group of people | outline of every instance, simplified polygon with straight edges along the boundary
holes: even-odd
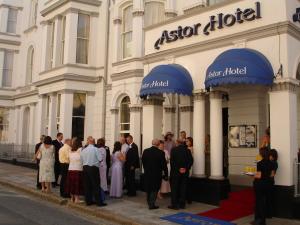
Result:
[[[79,196],[84,195],[86,204],[90,205],[95,203],[99,206],[106,206],[105,198],[108,193],[111,198],[122,198],[124,187],[129,197],[136,196],[137,185],[136,184],[136,170],[140,168],[140,160],[138,146],[134,143],[132,135],[128,135],[127,137],[121,136],[120,141],[115,142],[112,153],[109,148],[105,144],[105,139],[101,138],[96,141],[92,136],[88,137],[84,146],[82,146],[82,141],[77,138],[64,138],[63,133],[58,133],[55,140],[48,136],[42,135],[40,141],[36,146],[34,160],[38,163],[37,187],[46,193],[51,193],[51,187],[59,186],[61,198],[69,198],[76,203],[81,202]],[[186,133],[182,131],[179,139],[175,142],[173,139],[173,135],[170,131],[165,135],[164,140],[153,139],[151,148],[144,150],[142,157],[142,161],[145,174],[145,189],[147,192],[147,201],[150,209],[158,208],[155,204],[156,197],[162,198],[164,194],[172,192],[170,209],[185,208],[186,195],[188,180],[193,162],[192,152],[193,150],[193,139],[190,137],[186,138]],[[108,183],[109,171],[111,171],[110,182],[110,186],[108,189]]]

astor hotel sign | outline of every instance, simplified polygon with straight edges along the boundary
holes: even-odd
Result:
[[[178,40],[200,35],[201,32],[208,37],[212,31],[220,30],[226,27],[231,27],[237,24],[241,24],[248,21],[253,21],[262,18],[261,13],[261,2],[256,2],[254,8],[247,8],[245,9],[237,8],[234,13],[230,14],[226,14],[220,13],[216,15],[209,16],[209,21],[204,27],[201,23],[197,23],[191,26],[180,26],[175,30],[170,31],[166,30],[163,31],[161,36],[156,42],[154,46],[155,49],[159,50],[161,45],[165,43],[169,43],[174,42]]]

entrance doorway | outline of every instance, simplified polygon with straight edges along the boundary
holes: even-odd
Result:
[[[228,177],[229,169],[229,165],[228,148],[228,124],[229,126],[228,119],[228,109],[227,107],[222,109],[222,113],[223,129],[223,175],[226,179]]]

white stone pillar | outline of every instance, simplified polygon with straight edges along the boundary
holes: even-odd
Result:
[[[222,110],[222,93],[217,91],[214,91],[210,93],[210,130],[211,140],[210,144],[211,148],[210,156],[211,166],[211,172],[210,179],[214,179],[219,180],[224,179],[223,174],[223,133]]]
[[[278,150],[278,160],[279,168],[276,175],[276,184],[284,186],[290,186],[294,185],[293,176],[293,168],[294,160],[296,159],[298,146],[297,139],[297,101],[296,86],[295,84],[284,82],[286,83],[273,84],[272,90],[269,94],[270,98],[270,123],[271,143],[271,147]]]
[[[115,141],[119,141],[120,134],[119,133],[119,109],[117,108],[112,108],[111,110],[110,108],[111,116],[111,143],[114,143]]]
[[[95,93],[93,92],[88,92],[86,95],[86,102],[85,119],[84,138],[85,141],[88,136],[92,135],[94,123],[93,111],[94,109],[94,102]]]
[[[115,18],[113,21],[113,34],[114,32],[113,39],[113,62],[117,62],[121,58],[120,56],[121,48],[121,44],[120,40],[121,36],[121,24],[122,22],[120,18]]]
[[[194,158],[193,170],[193,176],[196,177],[205,177],[205,95],[202,93],[198,93],[194,94],[194,104],[193,125],[193,130],[194,150],[193,154]]]
[[[172,18],[176,16],[177,15],[176,10],[176,0],[167,0],[166,2],[166,6],[165,13],[166,19]]]
[[[25,135],[23,135],[23,132],[28,132],[28,128],[24,129],[24,122],[25,124],[24,118],[24,114],[26,106],[24,105],[20,106],[20,107],[18,111],[19,112],[18,115],[18,124],[17,128],[18,144],[21,144],[22,145],[27,143],[24,143],[25,138],[27,134]]]
[[[141,113],[142,109],[141,105],[131,105],[130,108],[130,133],[133,137],[134,141],[137,145],[139,149],[139,155],[141,152]]]
[[[9,8],[7,7],[1,7],[0,10],[1,13],[0,14],[1,18],[0,23],[0,32],[5,33],[7,32],[7,26],[8,14]]]
[[[175,123],[176,107],[174,106],[164,106],[163,123],[163,134],[167,134],[165,133],[170,132],[174,133],[175,129]]]
[[[163,108],[163,98],[159,97],[155,98],[156,97],[150,97],[149,99],[145,100],[143,100],[143,129],[142,127],[143,133],[143,150],[149,147],[151,147],[152,140],[155,138],[161,139],[162,137],[162,130]]]
[[[143,20],[144,12],[143,5],[140,3],[143,1],[138,0],[134,0],[133,9],[133,18],[132,22],[133,22],[132,41],[132,57],[142,57],[143,55],[144,43],[143,32]]]
[[[50,58],[51,54],[50,50],[51,40],[51,26],[49,21],[45,21],[41,23],[42,25],[42,46],[41,65],[41,71],[43,71],[47,70],[51,68],[51,63]]]
[[[4,61],[5,55],[5,51],[1,50],[0,53],[0,86],[2,87],[3,72]]]
[[[29,138],[28,136],[29,144],[31,145],[35,143],[35,133],[36,117],[36,103],[32,103],[28,106],[30,107],[29,124]]]
[[[61,65],[62,63],[61,56],[63,55],[61,54],[62,48],[62,16],[59,15],[55,17],[54,21],[55,25],[54,30],[54,41],[53,58],[53,67],[56,67]]]
[[[193,131],[192,133],[193,125],[192,127],[193,115],[193,106],[187,105],[180,105],[179,109],[180,111],[180,131],[185,131],[187,135],[187,137],[189,136],[193,136]]]
[[[19,144],[21,144],[21,142],[20,138],[19,133],[22,128],[22,124],[20,123],[21,119],[20,121],[20,114],[21,108],[20,106],[16,106],[15,109],[15,121],[16,121],[15,125],[16,125],[14,130],[15,138],[14,143]]]
[[[73,107],[73,92],[69,91],[63,91],[65,92],[61,93],[61,104],[60,119],[60,123],[61,131],[64,135],[65,138],[71,138],[72,136],[72,125]]]
[[[57,131],[56,111],[57,107],[57,93],[51,93],[50,96],[49,118],[48,131],[48,135],[52,137],[52,138],[56,137]]]
[[[75,64],[76,62],[77,39],[77,34],[78,16],[78,12],[76,11],[69,11],[66,16],[65,38],[64,60],[65,64],[71,63],[69,64]]]
[[[41,135],[47,135],[46,132],[46,112],[47,96],[45,95],[39,95],[38,100],[37,107],[36,105],[37,110],[37,114],[36,119],[37,122],[35,128],[36,126],[35,138],[35,142],[39,141]]]

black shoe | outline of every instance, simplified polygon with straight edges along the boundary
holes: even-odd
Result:
[[[153,206],[149,207],[149,210],[152,210],[159,209],[159,206]]]
[[[99,207],[104,207],[108,205],[105,203],[101,203],[96,205]]]
[[[85,204],[88,206],[90,206],[94,204],[93,202],[90,202]]]
[[[177,210],[180,209],[176,206],[171,205],[169,206],[168,207],[168,208],[173,210]]]

